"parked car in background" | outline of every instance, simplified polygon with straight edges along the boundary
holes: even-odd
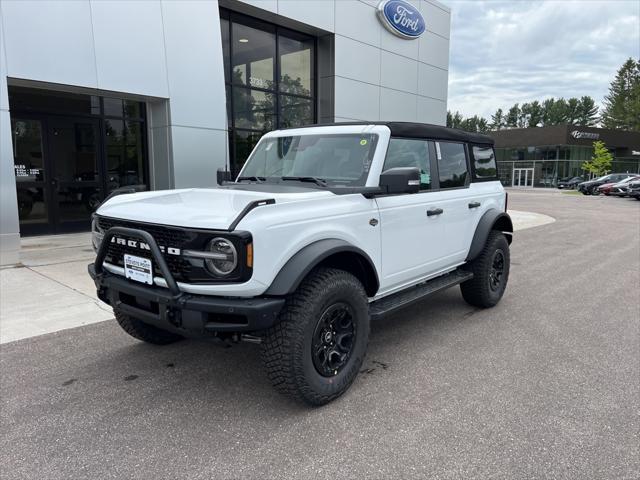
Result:
[[[635,180],[633,181],[628,183],[625,188],[626,192],[626,196],[640,200],[640,180]]]
[[[614,181],[609,182],[599,186],[593,191],[594,196],[595,195],[603,194],[609,196],[613,187],[621,183],[626,182],[632,180],[637,177],[633,175],[630,175],[618,182]]]
[[[609,192],[604,194],[623,197],[627,196],[627,188],[631,183],[640,181],[640,175],[635,175],[619,182],[614,184],[609,188]]]
[[[595,179],[579,183],[577,186],[578,191],[579,191],[585,195],[590,195],[597,194],[597,189],[598,187],[607,183],[615,183],[623,180],[629,177],[631,175],[628,173],[613,173]]]
[[[557,187],[559,189],[575,189],[579,183],[583,182],[585,178],[578,176],[574,176],[576,177],[567,177],[559,181]]]

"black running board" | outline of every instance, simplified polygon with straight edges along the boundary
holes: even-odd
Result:
[[[409,305],[422,300],[428,296],[461,283],[469,280],[473,278],[473,273],[468,271],[458,269],[447,274],[438,277],[413,287],[385,297],[371,303],[369,307],[371,320],[377,320]]]

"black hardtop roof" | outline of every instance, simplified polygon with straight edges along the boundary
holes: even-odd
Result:
[[[437,140],[444,140],[474,143],[488,145],[494,145],[494,140],[487,135],[468,132],[461,130],[438,125],[412,122],[390,122],[378,121],[364,122],[342,122],[315,124],[299,127],[286,128],[280,130],[285,130],[301,128],[310,128],[322,126],[371,125],[383,125],[389,128],[393,137],[416,138],[423,138]]]

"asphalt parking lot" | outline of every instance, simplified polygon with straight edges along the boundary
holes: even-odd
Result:
[[[507,478],[638,479],[640,468],[640,201],[527,191],[510,193],[510,208],[547,214],[557,222],[518,232],[512,246],[512,270],[505,298],[492,310],[478,310],[464,304],[458,289],[448,290],[373,327],[369,351],[363,371],[347,394],[326,407],[312,409],[295,405],[272,390],[260,364],[257,346],[245,344],[226,349],[206,342],[188,341],[161,348],[138,343],[109,321],[5,344],[0,347],[1,399],[0,477],[8,479],[137,478],[333,478]]]

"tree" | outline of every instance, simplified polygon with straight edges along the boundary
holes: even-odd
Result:
[[[465,118],[457,111],[452,114],[449,110],[447,113],[447,127],[455,128],[471,132],[479,132],[484,133],[489,131],[489,123],[485,118],[474,115],[473,117]]]
[[[594,99],[589,96],[582,96],[579,102],[578,109],[578,113],[577,120],[576,124],[580,126],[593,126],[597,124],[598,118],[598,108],[595,104]]]
[[[475,115],[466,119],[462,121],[461,128],[466,131],[477,133],[486,133],[489,129],[488,121],[484,118]]]
[[[607,174],[611,168],[613,157],[612,155],[606,147],[605,143],[601,141],[596,141],[593,143],[594,153],[590,161],[586,161],[582,164],[582,168],[590,173],[594,174],[596,176],[601,176]]]
[[[602,123],[607,128],[640,131],[640,61],[629,58],[618,71],[609,88],[609,94],[605,96],[604,103],[604,110],[602,113]]]
[[[542,124],[543,115],[543,111],[540,102],[536,100],[530,103],[528,107],[528,112],[527,127],[536,127]]]
[[[569,108],[564,98],[557,99],[552,98],[547,100],[543,103],[543,121],[544,125],[556,125],[568,123],[569,117]]]
[[[446,122],[447,127],[454,128],[461,128],[464,119],[461,114],[457,111],[453,114],[449,111],[447,113],[447,124]]]
[[[505,117],[502,109],[500,107],[491,117],[491,122],[490,126],[492,130],[500,130],[505,127]]]
[[[518,103],[514,104],[509,110],[505,119],[506,126],[510,128],[517,128],[519,119],[521,117],[521,113],[520,108]]]

